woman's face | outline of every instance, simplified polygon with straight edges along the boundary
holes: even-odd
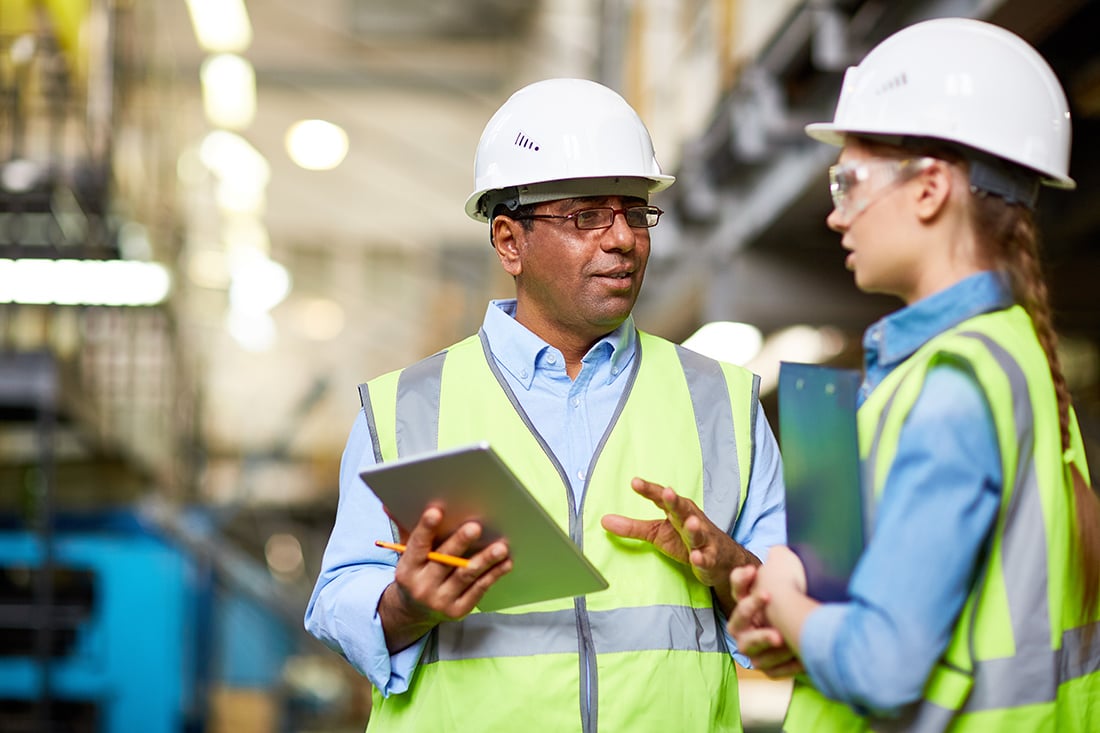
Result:
[[[830,187],[835,207],[827,219],[827,225],[842,236],[841,244],[847,253],[844,266],[854,273],[856,285],[865,292],[891,294],[911,303],[927,262],[919,245],[920,228],[916,219],[911,185],[916,185],[914,179],[935,161],[929,158],[888,155],[857,140],[851,140],[844,145],[837,163],[830,170]]]

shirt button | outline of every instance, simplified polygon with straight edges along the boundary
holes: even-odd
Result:
[[[581,481],[585,480],[586,476],[585,472],[582,470],[577,472],[577,476]]]
[[[613,375],[617,375],[619,372],[619,368],[617,367],[613,367],[611,370]]]
[[[529,376],[528,370],[524,369],[521,372],[521,377],[525,379]]]
[[[547,362],[550,364],[556,364],[556,357],[552,354],[547,357]]]
[[[579,407],[580,403],[580,402],[579,398],[573,398],[572,403],[574,407]]]

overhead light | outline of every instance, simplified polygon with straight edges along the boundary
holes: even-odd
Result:
[[[705,324],[683,342],[683,346],[704,355],[723,361],[743,366],[749,362],[760,350],[764,339],[760,330],[750,324],[726,321],[717,321]]]
[[[256,187],[266,187],[270,177],[270,167],[265,157],[243,137],[235,133],[223,130],[217,130],[207,134],[200,145],[199,157],[203,164],[221,180],[234,179],[243,183],[250,182]]]
[[[339,165],[347,154],[348,148],[348,136],[342,128],[332,123],[317,119],[297,121],[288,129],[285,142],[288,153],[293,161],[303,168],[310,170],[329,170]]]
[[[230,252],[230,266],[231,280],[229,288],[230,307],[234,310],[244,313],[256,313],[267,312],[284,300],[291,288],[291,278],[286,268],[258,251],[240,251]]]
[[[44,176],[46,172],[44,165],[28,159],[15,158],[0,166],[0,187],[9,192],[16,193],[25,193],[33,188]]]
[[[252,29],[244,0],[186,0],[196,38],[201,48],[210,53],[235,52],[242,52],[248,48],[252,39]]]
[[[168,269],[157,263],[128,260],[17,259],[0,259],[0,302],[26,304],[129,306],[150,306],[164,301],[170,289],[171,281]]]
[[[273,319],[268,312],[247,312],[234,309],[230,309],[226,317],[226,326],[230,335],[241,348],[250,352],[264,352],[270,350],[274,345],[277,339],[276,327]]]
[[[200,146],[199,157],[202,162],[219,180],[215,195],[220,210],[237,214],[257,214],[263,211],[265,200],[265,190],[270,178],[270,167],[266,159],[246,140],[237,134],[222,129],[207,134]]]
[[[256,105],[255,74],[251,63],[242,57],[234,54],[217,54],[204,60],[200,69],[200,76],[205,114],[209,122],[216,127],[239,130],[247,128],[255,117]]]

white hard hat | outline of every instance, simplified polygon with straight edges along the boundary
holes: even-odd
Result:
[[[1061,188],[1075,188],[1075,182],[1068,175],[1071,141],[1071,120],[1066,97],[1058,79],[1041,55],[1018,36],[991,23],[965,18],[941,18],[921,22],[898,31],[874,47],[857,66],[847,69],[833,122],[808,124],[805,131],[813,138],[835,145],[842,145],[845,134],[931,138],[956,143],[1037,172],[1042,183]]]
[[[464,209],[471,218],[486,222],[497,204],[505,202],[512,206],[555,198],[624,192],[646,194],[666,189],[676,178],[662,173],[647,129],[633,108],[614,90],[590,80],[558,78],[535,82],[515,92],[489,120],[480,138],[475,158],[475,190],[468,198]]]

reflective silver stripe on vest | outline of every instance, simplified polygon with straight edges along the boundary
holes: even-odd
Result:
[[[960,335],[979,340],[989,351],[1008,378],[1013,394],[1013,408],[1018,448],[1018,463],[1011,497],[1007,508],[1002,543],[1003,574],[1016,651],[1015,657],[974,662],[974,685],[963,708],[962,713],[1008,708],[1055,701],[1059,682],[1067,679],[1060,674],[1065,654],[1077,659],[1086,658],[1083,669],[1096,664],[1097,650],[1082,650],[1083,636],[1066,634],[1064,650],[1057,652],[1050,648],[1051,621],[1048,601],[1047,546],[1033,447],[1034,416],[1026,376],[1014,358],[998,343],[986,335],[978,332],[965,332]],[[899,721],[876,721],[875,729],[908,731],[919,733],[944,730],[957,713],[923,700],[911,708]],[[876,457],[885,421],[880,419],[872,445],[871,455]],[[971,660],[974,653],[971,634]]]
[[[980,340],[993,356],[1008,378],[1012,391],[1019,460],[1012,493],[1006,514],[1002,543],[1002,569],[1016,649],[1015,658],[975,662],[975,683],[963,711],[990,710],[1055,700],[1058,682],[1055,668],[1044,662],[1054,663],[1051,641],[1051,622],[1048,598],[1048,576],[1047,544],[1033,442],[1034,416],[1026,377],[1019,365],[1001,345],[982,333],[966,332],[961,335]]]
[[[871,729],[877,733],[940,733],[946,730],[956,715],[956,711],[946,709],[930,703],[919,703],[907,708],[905,712],[900,717],[893,719],[875,719],[871,721]]]
[[[1058,653],[1059,659],[1058,671],[1062,681],[1069,681],[1100,672],[1100,622],[1093,622],[1084,626],[1068,630],[1063,635],[1063,644]]]
[[[1064,632],[1062,648],[1056,651],[1048,649],[1027,655],[1025,665],[1016,657],[978,662],[976,677],[985,686],[1007,685],[1009,692],[997,693],[998,700],[989,700],[991,704],[981,707],[974,693],[964,708],[964,712],[971,712],[1053,702],[1058,682],[1064,682],[1100,672],[1100,621]],[[874,720],[873,729],[885,733],[938,733],[947,729],[957,715],[956,711],[943,708],[929,702],[915,705],[897,720]],[[1091,643],[1086,647],[1086,631],[1092,629]],[[1029,694],[1028,685],[1034,686],[1035,692]]]
[[[676,351],[685,375],[693,407],[702,455],[703,475],[703,510],[714,523],[729,533],[733,528],[740,504],[740,477],[732,411],[732,402],[721,366],[716,361],[677,345]],[[750,426],[749,434],[754,434],[754,426]]]
[[[442,351],[406,368],[399,376],[396,397],[396,442],[398,458],[436,450],[438,446],[440,395],[443,366],[447,352]]]
[[[549,654],[578,653],[576,614],[570,610],[521,614],[479,613],[468,616],[459,623],[444,623],[436,628],[436,639],[425,650],[420,663],[502,657],[529,656]],[[724,638],[719,637],[713,609],[662,605],[657,606],[625,608],[587,613],[593,642],[597,653],[607,653],[663,650],[728,653]]]
[[[358,386],[359,395],[367,424],[372,446],[373,457],[376,463],[381,463],[383,458],[378,437],[378,432],[372,405],[369,395],[369,388],[368,384],[364,383]]]

